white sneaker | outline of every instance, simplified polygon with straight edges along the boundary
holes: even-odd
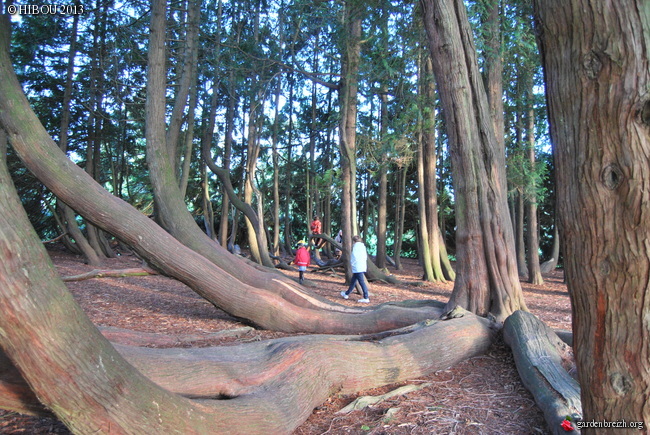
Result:
[[[340,293],[343,298],[347,300],[349,297],[346,293],[345,291],[341,291]]]
[[[370,302],[368,298],[366,298],[358,300],[359,303],[368,303]]]

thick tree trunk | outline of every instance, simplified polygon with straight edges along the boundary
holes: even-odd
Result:
[[[560,425],[568,415],[573,422],[582,418],[582,411],[580,397],[580,387],[575,379],[566,370],[573,365],[572,356],[568,346],[547,326],[533,315],[523,311],[515,311],[504,323],[504,340],[511,347],[519,374],[525,387],[531,392],[538,406],[543,412],[550,432],[558,435],[566,432]]]
[[[467,17],[465,4],[460,0],[421,0],[432,59],[448,133],[456,199],[457,245],[457,275],[453,292],[448,307],[459,305],[482,316],[490,312],[502,321],[515,310],[525,308],[515,260],[514,240],[506,196],[505,163],[505,151],[499,148],[490,116],[485,92],[478,67],[472,33]]]
[[[615,2],[535,0],[546,80],[546,87],[557,176],[557,196],[566,275],[572,302],[574,342],[585,419],[650,423],[650,330],[648,320],[650,309],[650,252],[647,245],[650,234],[650,164],[650,102],[647,97],[650,86],[650,24],[647,2],[631,0]],[[599,429],[590,433],[617,433],[616,429]]]

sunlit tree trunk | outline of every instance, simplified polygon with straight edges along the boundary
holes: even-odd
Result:
[[[512,226],[506,198],[505,151],[497,143],[484,87],[478,67],[472,32],[468,21],[466,7],[462,0],[421,0],[434,70],[448,134],[456,198],[457,245],[457,275],[453,292],[447,307],[459,305],[477,314],[485,315],[489,312],[502,321],[516,309],[526,309],[517,272]]]
[[[422,228],[426,226],[428,243],[422,248],[429,251],[431,275],[427,279],[434,281],[445,281],[441,256],[444,246],[440,247],[440,231],[438,222],[437,186],[436,163],[437,157],[435,136],[436,120],[434,107],[435,101],[435,83],[433,75],[431,60],[429,56],[424,56],[420,71],[420,92],[424,103],[420,109],[422,118],[421,130],[422,174],[422,184],[418,185],[422,192],[423,219],[421,223]]]
[[[647,246],[650,235],[650,166],[647,159],[650,154],[650,24],[648,3],[644,1],[624,0],[617,2],[535,0],[545,77],[557,181],[557,199],[567,281],[572,303],[574,343],[585,420],[645,422],[645,432],[650,421],[650,329],[648,321],[650,310],[650,251]],[[621,433],[617,428],[582,430],[589,433]]]

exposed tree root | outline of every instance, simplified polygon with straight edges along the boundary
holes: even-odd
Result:
[[[289,433],[309,416],[314,408],[336,393],[348,394],[358,391],[404,381],[452,366],[465,359],[486,352],[496,334],[485,319],[469,314],[464,317],[422,325],[411,332],[368,342],[358,336],[300,336],[232,346],[211,348],[187,348],[155,349],[118,345],[114,346],[126,360],[148,378],[165,389],[195,400],[195,406],[199,404],[214,418],[227,412],[235,419],[241,419],[237,427],[246,428],[247,433],[265,432],[263,427],[274,433]],[[12,393],[2,395],[0,407],[33,414],[49,414],[19,375],[4,358],[6,376],[0,384],[0,391]],[[259,420],[266,423],[254,430],[254,425],[244,424],[243,420],[254,421]],[[21,396],[10,405],[6,398],[11,396]]]
[[[158,274],[155,270],[148,268],[130,268],[126,269],[113,270],[107,269],[96,269],[82,274],[71,276],[67,276],[60,278],[65,282],[79,281],[88,279],[97,278],[117,277],[138,276],[154,275]]]
[[[100,331],[107,339],[113,343],[124,345],[135,346],[169,347],[180,346],[197,346],[213,340],[229,337],[239,338],[255,330],[251,327],[244,327],[207,334],[171,334],[139,332],[113,327],[99,327]]]
[[[561,426],[562,421],[569,415],[574,421],[582,418],[582,411],[580,395],[580,388],[577,382],[564,368],[561,354],[565,352],[567,345],[547,326],[532,314],[518,310],[507,318],[504,324],[504,340],[511,347],[517,368],[524,385],[533,395],[537,404],[543,412],[549,428],[553,434],[561,434],[566,432]]]
[[[377,396],[360,396],[351,403],[337,412],[338,413],[348,413],[357,410],[361,410],[393,397],[402,395],[425,388],[431,385],[429,382],[417,385],[406,385],[398,388],[385,394]]]

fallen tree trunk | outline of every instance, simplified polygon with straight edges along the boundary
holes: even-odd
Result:
[[[518,371],[524,385],[533,395],[537,404],[543,412],[550,431],[555,434],[561,434],[566,432],[561,426],[567,415],[574,421],[582,418],[582,412],[580,394],[580,388],[576,380],[571,377],[563,365],[562,355],[566,353],[568,346],[546,325],[530,313],[518,310],[506,319],[503,330],[505,342],[509,345],[512,350]]]

